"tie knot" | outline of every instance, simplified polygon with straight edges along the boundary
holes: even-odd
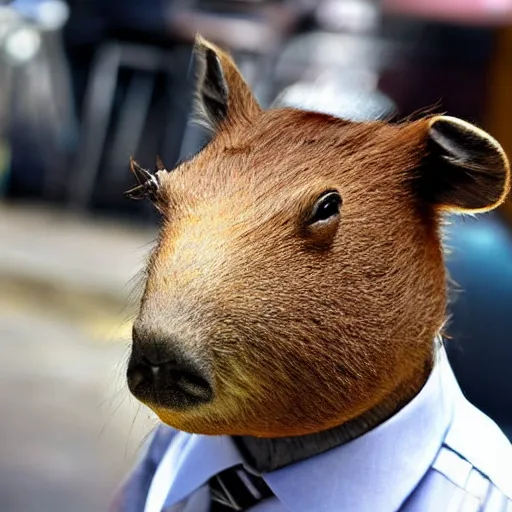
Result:
[[[210,512],[221,512],[244,511],[249,509],[258,503],[275,495],[263,479],[246,471],[242,465],[238,465],[229,468],[213,476],[209,481],[211,500],[211,507]]]

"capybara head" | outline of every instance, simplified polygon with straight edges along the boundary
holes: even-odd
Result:
[[[148,263],[144,293],[134,328],[128,379],[130,390],[166,423],[181,430],[198,433],[275,437],[299,435],[321,431],[354,419],[424,375],[432,361],[434,341],[445,321],[446,283],[440,234],[442,212],[479,212],[491,209],[502,203],[511,185],[508,161],[498,142],[480,129],[456,118],[432,115],[418,121],[393,124],[382,121],[354,123],[322,114],[286,108],[262,110],[229,56],[199,37],[194,51],[200,65],[197,96],[198,105],[213,134],[211,142],[195,156],[172,169],[150,174],[134,166],[142,184],[132,192],[150,196],[163,217],[158,241]]]

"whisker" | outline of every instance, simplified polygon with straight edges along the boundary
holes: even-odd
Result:
[[[136,451],[139,451],[149,438],[155,431],[158,427],[158,425],[156,425],[146,433],[143,437],[136,449]]]
[[[112,396],[106,398],[99,403],[96,407],[98,409],[99,409],[105,405],[108,402],[112,403],[118,396],[123,390],[123,388],[120,388],[112,394]]]
[[[120,402],[106,421],[99,433],[99,438],[101,438],[104,433],[106,429],[106,428],[111,421],[112,419],[126,399],[128,395],[124,395]]]
[[[132,431],[136,420],[139,413],[141,409],[141,403],[139,402],[137,410],[135,414],[129,430],[125,447],[125,459],[127,458],[128,450],[128,446]]]

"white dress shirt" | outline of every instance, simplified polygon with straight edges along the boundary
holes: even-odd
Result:
[[[389,512],[400,510],[407,512],[477,512],[512,512],[512,445],[494,422],[467,401],[459,388],[448,361],[445,350],[441,348],[431,375],[420,393],[394,416],[360,437],[322,454],[263,475],[265,481],[276,495],[252,508],[254,512]],[[112,510],[120,512],[209,512],[209,492],[206,482],[215,474],[229,467],[244,462],[231,437],[193,435],[160,426],[154,438],[161,437],[158,449],[149,449],[146,456],[118,495]],[[141,470],[144,466],[151,474],[143,476]]]

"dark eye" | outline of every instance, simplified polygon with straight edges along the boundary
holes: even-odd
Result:
[[[317,201],[313,209],[312,215],[309,220],[309,224],[313,224],[318,222],[325,221],[331,218],[339,215],[341,204],[342,206],[342,199],[340,195],[337,191],[330,191],[323,194]]]

